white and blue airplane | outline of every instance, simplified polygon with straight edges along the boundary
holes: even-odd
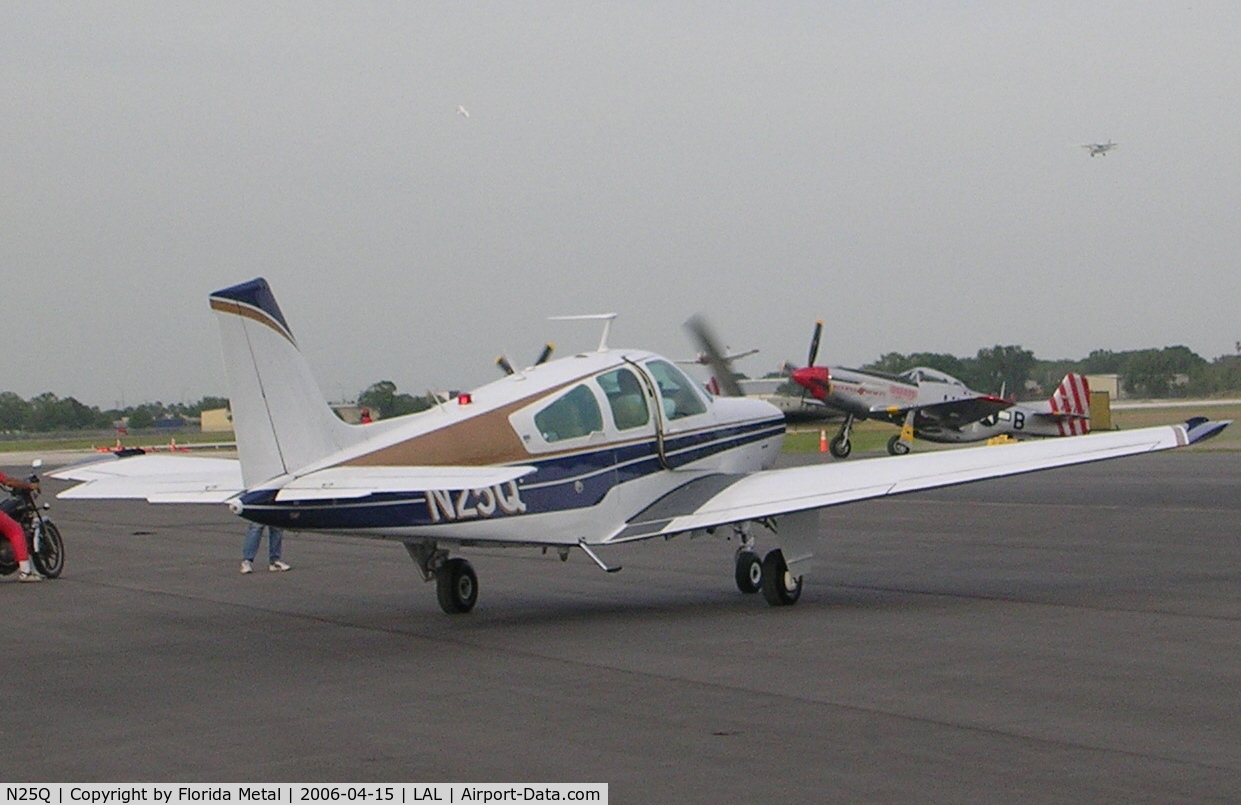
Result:
[[[143,498],[154,503],[224,503],[246,520],[287,528],[402,542],[427,582],[435,580],[440,607],[449,613],[468,613],[478,600],[478,579],[468,560],[449,552],[481,546],[529,546],[556,550],[563,561],[576,548],[605,570],[614,571],[596,551],[638,540],[697,533],[737,539],[735,581],[742,593],[761,592],[773,606],[796,603],[821,534],[817,515],[823,507],[1055,467],[1181,447],[1215,435],[1229,423],[1194,420],[1190,423],[1021,444],[929,453],[897,461],[880,459],[773,469],[786,429],[781,411],[761,400],[713,396],[668,360],[645,350],[608,348],[606,330],[597,350],[545,362],[511,374],[430,410],[365,425],[347,425],[330,410],[265,279],[257,279],[210,294],[221,330],[239,459],[160,454],[105,459],[58,470],[52,476],[82,482],[61,493],[64,498]],[[760,559],[757,547],[759,535],[773,547]]]

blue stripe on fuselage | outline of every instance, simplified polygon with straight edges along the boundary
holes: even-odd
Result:
[[[243,516],[256,522],[294,529],[317,530],[349,530],[430,526],[503,517],[523,513],[543,513],[596,506],[614,486],[664,470],[653,439],[528,462],[538,470],[515,483],[486,490],[448,490],[438,493],[376,493],[360,499],[340,499],[275,502],[276,490],[253,491],[242,494]],[[768,420],[665,437],[665,452],[668,468],[677,469],[715,454],[779,435],[784,429],[784,420]]]

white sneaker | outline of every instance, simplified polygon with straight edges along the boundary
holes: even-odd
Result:
[[[24,572],[19,573],[19,582],[43,582],[43,577],[37,573],[33,572],[30,573]]]
[[[253,572],[252,562],[248,560],[242,560],[240,568],[240,574],[248,574]]]
[[[276,560],[269,564],[269,571],[274,572],[283,572],[291,569],[290,565],[280,560]]]

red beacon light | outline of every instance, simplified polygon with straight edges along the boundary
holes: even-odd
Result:
[[[468,405],[472,403],[472,396],[468,393],[462,393],[457,396],[457,400],[459,405]]]

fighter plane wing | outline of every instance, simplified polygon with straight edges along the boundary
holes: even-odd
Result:
[[[848,463],[831,463],[764,471],[743,475],[705,474],[679,488],[631,519],[609,542],[620,542],[678,533],[821,508],[869,499],[1046,469],[1180,447],[1214,436],[1230,422],[1192,422],[1185,425],[1165,426],[1033,442],[942,451],[903,457],[899,460],[880,458]]]
[[[223,502],[246,490],[237,460],[187,456],[145,455],[118,459],[106,459],[72,466],[50,473],[51,477],[82,482],[57,496],[63,498],[97,499],[138,498],[154,503],[200,503]],[[425,491],[431,489],[474,489],[503,484],[535,471],[531,466],[494,466],[472,467],[450,466],[347,466],[327,468],[284,480],[277,495],[279,501],[359,498],[375,493]]]
[[[953,400],[925,405],[900,408],[884,407],[871,409],[873,413],[886,416],[894,420],[898,419],[911,409],[917,410],[918,414],[940,422],[944,426],[958,428],[969,423],[976,422],[1010,407],[1015,403],[998,397],[988,396],[980,396],[972,398]]]

